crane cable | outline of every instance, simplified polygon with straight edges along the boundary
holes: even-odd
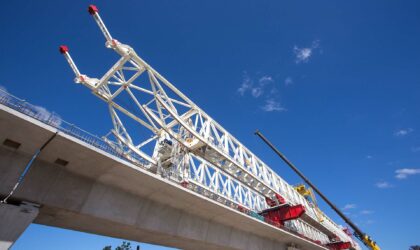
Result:
[[[58,133],[58,130],[54,135],[47,140],[35,153],[27,164],[24,170],[20,176],[19,177],[16,183],[10,192],[4,199],[0,201],[0,204],[7,203],[7,201],[13,194],[19,186],[23,181],[26,175],[29,171],[33,163],[40,154],[45,147],[55,138]]]
[[[325,201],[354,231],[354,235],[358,238],[368,247],[373,250],[380,250],[379,246],[366,234],[363,232],[346,216],[322,193],[321,194],[320,190],[307,179],[300,170],[295,167],[286,157],[286,156],[281,153],[261,132],[257,130],[255,134],[263,140],[282,160],[297,174]]]

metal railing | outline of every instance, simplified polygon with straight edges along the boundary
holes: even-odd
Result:
[[[15,96],[0,88],[0,104],[1,104],[50,126],[53,127],[59,131],[76,138],[92,146],[128,162],[133,163],[139,162],[138,155],[127,155],[109,145],[105,140],[82,129],[70,123],[63,120],[60,116],[53,112],[51,112],[42,107],[31,104]],[[190,182],[189,184],[185,185],[176,181],[169,177],[169,179],[179,184],[183,185],[183,187],[191,190],[199,194],[212,199],[218,202],[256,219],[282,229],[299,237],[304,238],[321,246],[321,242],[307,237],[297,230],[290,226],[284,226],[270,220],[256,213],[236,204],[223,202],[218,199],[218,196],[204,191]],[[135,161],[130,160],[131,156]]]
[[[126,156],[121,152],[112,147],[106,142],[101,138],[86,131],[70,123],[63,120],[60,116],[53,112],[51,112],[42,107],[31,104],[26,101],[14,96],[6,91],[0,88],[0,103],[14,110],[26,115],[52,127],[56,128],[59,131],[74,137],[88,144],[106,152],[117,157],[122,159],[127,160]]]

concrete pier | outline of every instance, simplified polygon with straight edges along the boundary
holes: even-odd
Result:
[[[38,207],[30,204],[22,204],[18,206],[8,204],[0,203],[0,250],[8,250],[14,243],[24,231],[34,220],[37,216],[39,212]]]

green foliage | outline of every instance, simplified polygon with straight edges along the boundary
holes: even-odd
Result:
[[[123,241],[121,245],[116,247],[115,250],[133,250],[133,249],[130,242]],[[112,246],[106,246],[102,249],[105,250],[112,250]],[[138,247],[137,245],[137,249],[140,249],[139,245]]]
[[[114,249],[116,250],[132,250],[131,245],[131,243],[129,242],[123,241],[123,243],[119,246]]]
[[[411,246],[409,250],[420,250],[420,246],[418,245],[413,245],[415,246]]]

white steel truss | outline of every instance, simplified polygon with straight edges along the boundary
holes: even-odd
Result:
[[[306,218],[296,220],[286,223],[292,228],[309,238],[327,243],[328,237],[320,228],[338,236],[344,241],[351,241],[350,237],[343,232],[340,227],[328,218],[320,222],[317,217],[317,211],[307,200],[219,124],[215,121],[172,84],[149,65],[129,46],[121,43],[112,37],[99,15],[97,9],[89,9],[106,39],[106,47],[112,49],[119,54],[120,58],[101,78],[91,78],[80,73],[65,46],[61,50],[76,76],[75,81],[89,88],[98,97],[107,103],[114,127],[105,139],[109,144],[122,153],[131,161],[150,170],[177,181],[189,185],[194,189],[198,188],[211,195],[221,202],[238,205],[257,212],[267,208],[265,197],[273,199],[277,192],[291,205],[302,204],[306,207]],[[131,137],[121,118],[121,114],[137,122],[149,131],[151,137],[137,141]],[[154,149],[148,151],[148,147]]]

